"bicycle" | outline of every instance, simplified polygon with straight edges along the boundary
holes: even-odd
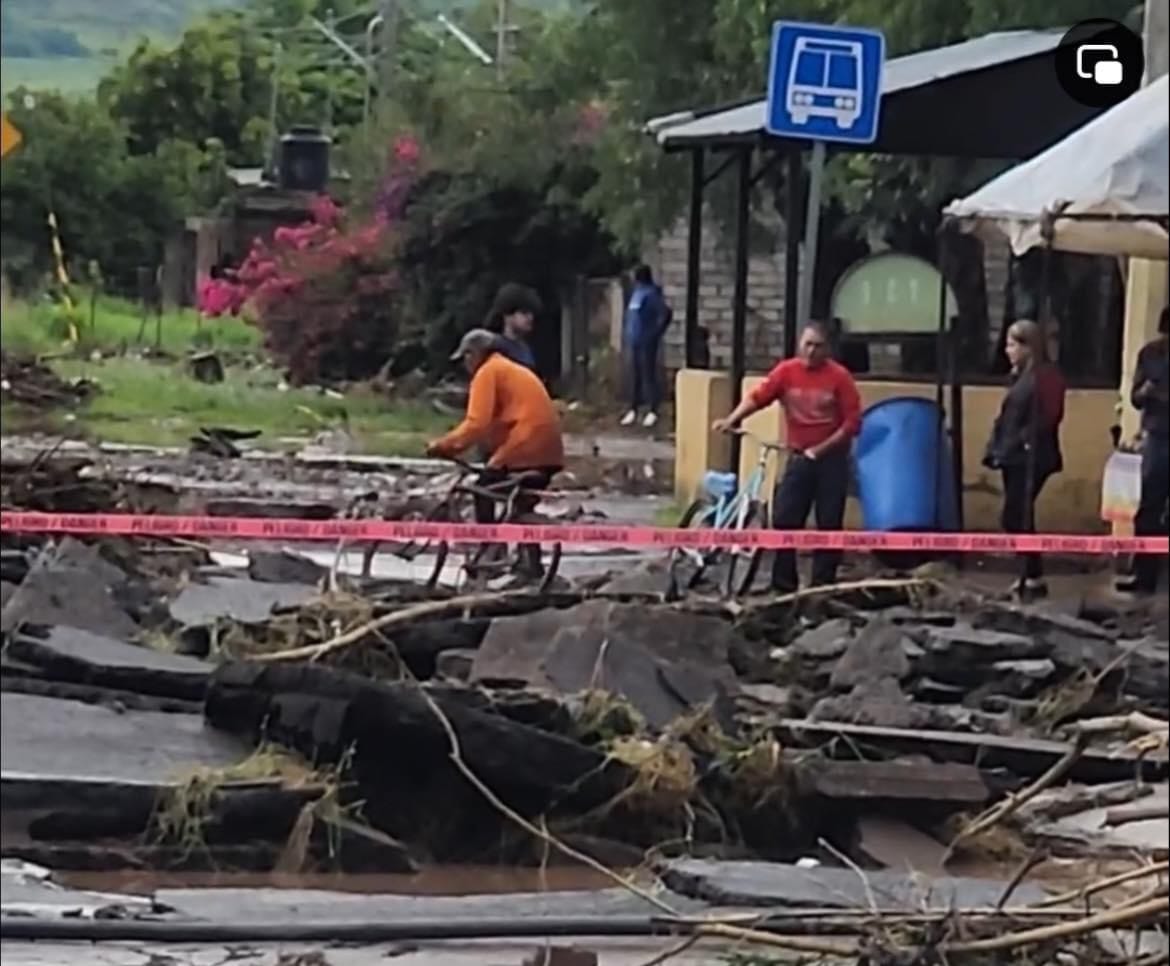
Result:
[[[753,439],[760,448],[760,455],[743,488],[739,487],[737,474],[733,472],[707,471],[703,479],[704,495],[692,503],[683,514],[678,525],[678,529],[709,528],[720,530],[764,529],[769,523],[768,501],[760,499],[767,473],[769,460],[772,455],[791,451],[787,445],[764,440],[745,430],[737,429],[733,434]],[[744,547],[727,547],[700,551],[690,548],[677,548],[672,551],[668,567],[671,591],[679,589],[679,566],[686,559],[696,564],[695,571],[681,588],[688,591],[697,584],[707,570],[726,556],[727,560],[722,589],[725,596],[734,597],[747,593],[754,582],[764,555],[764,550]]]
[[[391,551],[401,558],[412,561],[420,557],[431,556],[433,562],[423,583],[428,590],[438,585],[452,550],[466,554],[461,567],[465,588],[480,589],[493,579],[511,573],[527,573],[535,579],[538,593],[548,592],[556,578],[563,550],[559,542],[550,544],[547,561],[542,566],[540,545],[503,545],[491,542],[468,543],[423,540],[408,542]],[[481,475],[485,468],[457,459],[451,459],[461,471],[441,499],[426,512],[417,516],[421,522],[475,524],[475,500],[485,500],[502,509],[497,522],[507,524],[530,525],[548,522],[535,511],[542,493],[524,485],[544,476],[537,471],[517,471],[487,486],[468,481]],[[363,575],[368,575],[379,543],[368,544],[363,555]]]

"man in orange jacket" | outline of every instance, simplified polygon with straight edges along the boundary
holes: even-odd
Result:
[[[454,458],[477,444],[492,454],[476,485],[484,489],[495,487],[508,478],[523,474],[520,486],[532,490],[545,489],[564,464],[564,450],[560,418],[544,385],[531,370],[512,361],[500,351],[497,335],[485,329],[473,329],[464,336],[451,359],[461,361],[472,376],[465,418],[456,428],[427,447],[428,455]],[[495,523],[495,508],[491,499],[476,500],[476,520],[481,523]]]

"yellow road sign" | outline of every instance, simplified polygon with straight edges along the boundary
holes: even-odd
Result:
[[[21,132],[9,121],[6,115],[0,115],[0,157],[6,156],[11,151],[19,146],[23,139]]]

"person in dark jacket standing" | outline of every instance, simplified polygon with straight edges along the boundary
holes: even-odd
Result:
[[[1170,309],[1164,307],[1160,315],[1157,339],[1143,347],[1138,356],[1130,403],[1142,413],[1142,458],[1140,503],[1134,520],[1135,537],[1167,535],[1167,509],[1170,486],[1170,391],[1168,372],[1168,326],[1170,322]],[[1159,555],[1147,554],[1136,557],[1132,590],[1142,594],[1156,594],[1162,561]]]
[[[631,407],[620,422],[624,426],[633,425],[637,420],[639,411],[644,407],[646,411],[641,424],[647,429],[656,426],[661,398],[658,370],[658,356],[662,338],[671,321],[672,313],[648,266],[640,264],[634,272],[634,287],[627,306],[623,323],[623,340],[629,361],[631,385]]]
[[[1048,362],[1042,330],[1033,320],[1019,320],[1008,330],[1005,351],[1011,366],[1011,380],[993,428],[983,465],[1001,471],[1003,483],[1002,527],[1009,534],[1035,533],[1035,503],[1049,478],[1064,469],[1059,434],[1064,414],[1066,383],[1060,369]],[[1016,590],[1023,596],[1033,597],[1046,595],[1041,556],[1027,553],[1022,560],[1023,574]]]
[[[529,341],[534,330],[536,317],[540,314],[542,307],[541,300],[535,291],[525,286],[514,283],[505,283],[499,290],[489,311],[486,328],[498,333],[497,350],[506,357],[535,373],[537,369],[535,357]]]

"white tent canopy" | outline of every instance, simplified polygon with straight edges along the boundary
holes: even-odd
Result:
[[[961,220],[974,231],[990,226],[1007,235],[1016,255],[1044,243],[1043,224],[1051,217],[1053,249],[1091,254],[1124,255],[1163,260],[1170,258],[1170,239],[1166,227],[1170,206],[1170,140],[1168,133],[1170,79],[1165,75],[1035,157],[1003,173],[967,197],[951,203],[943,213]]]

